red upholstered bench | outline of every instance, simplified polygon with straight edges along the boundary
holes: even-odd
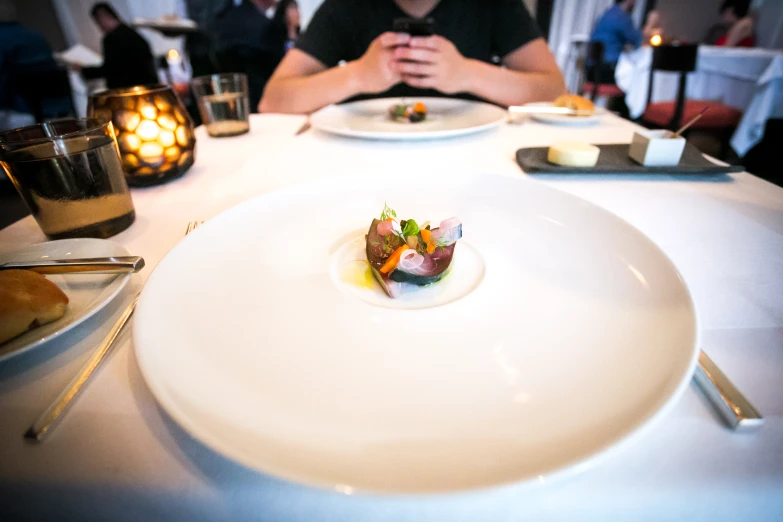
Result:
[[[698,114],[706,107],[710,109],[690,128],[695,129],[725,129],[737,127],[744,113],[738,109],[718,102],[701,100],[685,100],[683,108],[681,122],[688,122]],[[676,105],[674,101],[650,103],[643,114],[643,120],[665,129],[672,120],[675,112]]]

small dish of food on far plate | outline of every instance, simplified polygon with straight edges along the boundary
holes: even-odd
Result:
[[[591,125],[600,122],[600,116],[606,113],[605,109],[596,106],[589,100],[578,95],[566,94],[558,97],[552,102],[541,102],[527,103],[523,107],[528,109],[521,112],[528,112],[531,118],[540,122],[549,124],[571,126],[576,126]],[[567,110],[575,112],[571,114],[553,112],[553,108],[557,110]]]
[[[595,107],[592,101],[577,95],[568,94],[557,97],[552,105],[555,107],[560,107],[569,109],[574,111],[578,111],[578,113],[566,116],[577,118],[582,118],[592,116],[595,112]]]
[[[386,206],[381,215],[381,219],[373,219],[366,237],[366,257],[373,275],[389,297],[395,298],[424,286],[438,282],[446,276],[449,272],[457,241],[462,237],[462,226],[459,218],[453,217],[443,221],[438,227],[432,228],[428,221],[419,225],[414,219],[398,220],[395,211]]]
[[[397,122],[406,123],[419,123],[425,121],[427,117],[427,107],[421,101],[412,104],[402,103],[395,104],[390,107],[388,111],[390,119]]]

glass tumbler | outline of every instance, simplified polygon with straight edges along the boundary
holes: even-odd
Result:
[[[67,119],[34,125],[0,133],[0,163],[43,231],[51,239],[82,237],[107,238],[125,230],[135,221],[135,211],[124,174],[112,123],[89,119]]]
[[[244,74],[236,73],[227,73],[199,77],[192,80],[192,87],[197,99],[200,113],[204,124],[209,135],[215,137],[229,137],[243,134],[249,132],[249,116],[250,112],[248,92],[248,80]]]

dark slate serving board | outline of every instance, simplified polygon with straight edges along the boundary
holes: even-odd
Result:
[[[679,165],[659,167],[646,167],[637,163],[628,156],[629,144],[610,144],[596,145],[601,149],[596,167],[568,167],[552,164],[547,161],[548,147],[525,148],[519,149],[516,153],[516,161],[526,173],[594,174],[656,174],[713,175],[744,171],[744,167],[732,165],[720,166],[710,161],[693,145],[687,142]]]

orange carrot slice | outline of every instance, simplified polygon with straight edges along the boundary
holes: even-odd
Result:
[[[404,251],[408,249],[408,247],[406,243],[395,250],[392,254],[387,260],[381,268],[380,271],[383,274],[387,274],[395,268],[399,262],[401,256]]]

